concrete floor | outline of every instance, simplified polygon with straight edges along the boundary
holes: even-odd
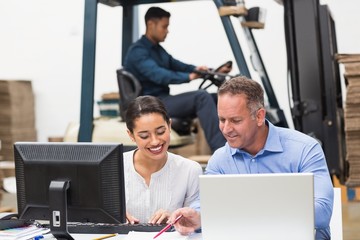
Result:
[[[360,201],[353,201],[351,202],[343,203],[342,206],[343,228],[343,240],[359,240],[360,238]]]

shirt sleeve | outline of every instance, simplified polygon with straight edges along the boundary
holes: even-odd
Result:
[[[196,162],[194,162],[194,163],[190,169],[189,171],[188,186],[187,192],[184,203],[184,207],[188,207],[189,206],[194,202],[199,199],[199,176],[202,175],[202,169],[200,165]],[[187,161],[191,161],[193,160],[189,160]]]
[[[331,219],[333,204],[333,198],[334,196],[332,183],[323,151],[319,143],[310,146],[306,154],[304,154],[302,169],[300,169],[300,172],[310,172],[314,174],[314,186],[315,208],[315,228],[319,229],[328,227]]]
[[[206,167],[205,172],[206,175],[227,174],[239,174],[235,165],[234,166],[234,161],[232,161],[232,156],[226,142],[226,145],[216,150],[210,158],[208,162]]]
[[[189,74],[195,69],[195,65],[186,64],[180,61],[175,59],[164,50],[161,53],[162,57],[167,59],[166,63],[167,67],[161,66],[159,64],[151,55],[149,52],[149,50],[144,47],[140,46],[135,46],[132,50],[130,54],[129,53],[128,64],[132,65],[131,67],[136,69],[136,71],[140,74],[146,79],[160,85],[179,84],[191,81],[189,80]]]
[[[190,208],[192,208],[197,211],[200,212],[201,208],[200,207],[200,198],[198,197],[195,201],[191,203]]]

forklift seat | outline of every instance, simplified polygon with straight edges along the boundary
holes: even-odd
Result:
[[[141,95],[142,88],[140,83],[133,74],[123,69],[117,69],[117,80],[119,89],[120,99],[119,98],[120,115],[123,121],[125,121],[126,112],[127,106],[128,108],[129,103],[137,97]],[[172,118],[172,129],[177,132],[178,135],[182,136],[191,135],[194,128],[193,123],[193,118]]]
[[[120,97],[119,99],[120,115],[123,121],[125,121],[126,112],[127,106],[128,108],[129,103],[137,97],[140,96],[142,87],[138,80],[136,79],[134,75],[129,72],[128,72],[123,69],[118,69],[117,72],[117,79],[119,90]]]

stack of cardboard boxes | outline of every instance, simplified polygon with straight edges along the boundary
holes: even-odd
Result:
[[[2,147],[0,151],[0,154],[5,161],[13,161],[13,143],[17,141],[37,141],[37,136],[35,128],[35,113],[34,94],[33,94],[31,81],[12,81],[0,80],[0,136]]]
[[[349,170],[349,177],[346,183],[348,187],[360,187],[360,54],[343,54],[337,56],[338,61],[344,65],[345,72],[344,75],[346,82],[346,95],[344,117],[345,128],[346,144],[346,160],[348,161],[350,169]]]
[[[205,138],[205,135],[203,130],[198,119],[194,119],[194,123],[197,129],[197,132],[195,136],[194,143],[185,146],[172,149],[170,149],[170,153],[171,152],[178,154],[182,156],[198,162],[205,168],[209,159],[210,159],[211,154],[212,154],[209,146]]]
[[[100,116],[103,117],[116,117],[120,116],[119,103],[119,101],[120,97],[118,92],[112,92],[108,93],[104,93],[101,97],[101,100],[97,102],[100,112]]]
[[[16,141],[37,141],[37,136],[35,128],[35,111],[34,96],[31,83],[30,81],[0,80],[0,137],[1,141],[0,156],[0,185],[2,188],[3,182],[3,178],[10,177],[15,175],[13,162],[14,158],[13,145]],[[12,210],[12,208],[4,206],[2,202],[4,192],[0,189],[0,212]]]

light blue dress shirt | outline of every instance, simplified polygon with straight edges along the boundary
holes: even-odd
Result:
[[[333,186],[323,151],[318,141],[311,137],[298,131],[292,129],[276,127],[266,120],[269,130],[266,142],[264,148],[254,156],[240,149],[231,148],[227,143],[213,154],[206,167],[205,174],[241,174],[264,173],[294,173],[309,172],[314,174],[315,215],[316,239],[330,239],[330,234],[329,223],[332,215],[333,199]],[[197,202],[191,206],[200,211],[200,204]]]

